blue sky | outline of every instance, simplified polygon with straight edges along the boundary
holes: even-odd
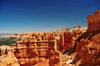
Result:
[[[32,32],[36,31],[37,32],[48,32],[58,30],[62,30],[60,29],[66,28],[78,26],[78,24],[79,22],[81,26],[83,26],[87,27],[87,23],[86,18],[89,14],[93,14],[94,12],[95,11],[100,9],[100,0],[0,0],[0,33],[19,33]]]

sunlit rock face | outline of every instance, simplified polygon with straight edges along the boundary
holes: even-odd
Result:
[[[100,27],[100,10],[96,11],[95,12],[93,15],[89,15],[87,18],[88,28],[86,32],[81,36],[79,38],[77,41],[76,51],[77,53],[73,61],[73,64],[82,66],[99,66],[100,64],[100,29],[99,31]],[[78,64],[77,63],[80,59],[82,61]]]
[[[87,19],[88,27],[87,31],[95,31],[100,29],[100,8],[97,12],[96,10],[92,16],[92,14],[88,15]]]
[[[13,54],[14,51],[12,47],[11,49],[11,47],[6,45],[2,45],[1,47],[0,45],[0,66],[10,66],[8,65],[13,66],[20,66],[18,62],[17,64],[18,59],[17,61],[16,57],[14,57],[14,52]],[[3,53],[3,54],[2,55],[2,53]]]
[[[100,33],[99,33],[97,34],[90,39],[91,40],[85,39],[81,39],[80,42],[77,43],[77,53],[73,61],[73,62],[77,64],[77,61],[81,60],[80,66],[92,66],[90,65],[96,66],[100,65],[100,42],[99,44],[100,40],[100,37],[97,36],[100,36]]]
[[[18,61],[21,66],[25,66],[29,65],[27,66],[33,65],[33,66],[37,65],[37,66],[41,65],[46,66],[53,66],[51,65],[56,66],[61,66],[60,61],[60,52],[56,50],[55,49],[55,45],[56,41],[53,33],[49,33],[37,34],[33,33],[29,38],[30,39],[24,38],[22,39],[15,44],[11,45],[11,48],[12,46],[15,50],[15,53],[14,51],[16,58],[17,56]],[[45,65],[44,61],[48,61]],[[45,60],[42,59],[43,57],[44,59]]]
[[[60,37],[59,46],[58,50],[62,52],[64,51],[62,50],[66,50],[65,49],[70,51],[74,46],[75,43],[79,36],[80,37],[84,32],[81,31],[80,26],[79,26],[77,30],[73,32],[64,32]]]
[[[64,33],[60,36],[59,47],[58,49],[61,53],[70,55],[76,52],[76,56],[75,54],[73,61],[72,62],[73,65],[77,66],[81,65],[79,66],[99,66],[100,64],[100,36],[99,38],[100,34],[100,10],[96,11],[95,12],[93,15],[89,15],[87,18],[88,27],[87,31],[83,33],[80,29],[80,27],[78,30],[71,33],[70,32],[66,32]]]

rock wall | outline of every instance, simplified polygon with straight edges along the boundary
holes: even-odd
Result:
[[[52,33],[44,33],[43,35],[39,34],[38,35],[34,33],[33,34],[33,35],[28,38],[30,39],[23,38],[25,39],[22,39],[19,41],[14,45],[14,44],[10,46],[13,47],[15,49],[15,53],[14,51],[16,57],[17,57],[18,60],[21,66],[27,66],[28,64],[28,66],[37,64],[41,61],[40,58],[45,57],[43,58],[49,59],[49,66],[52,66],[53,63],[54,66],[60,63],[60,53],[59,52],[55,50],[55,41],[54,34]]]
[[[78,65],[83,66],[99,66],[100,64],[100,43],[97,42],[100,41],[100,40],[95,40],[97,37],[96,36],[100,36],[100,32],[99,34],[95,35],[95,37],[96,38],[92,37],[91,40],[85,39],[81,39],[80,42],[77,43],[77,53],[73,61],[73,65],[75,63],[76,66],[77,64],[77,63],[80,59],[81,61],[82,62]],[[99,37],[99,38],[100,38],[100,37]]]
[[[79,35],[80,37],[83,33],[85,33],[80,30],[80,25],[78,29],[79,30],[77,30],[73,32],[67,32],[63,33],[60,37],[59,48],[58,50],[63,52],[64,49],[70,50],[74,47],[75,41],[78,39]]]
[[[92,16],[92,14],[88,15],[86,19],[87,19],[88,27],[87,31],[95,31],[100,29],[100,8],[97,12],[96,10]]]
[[[93,15],[88,15],[87,19],[88,27],[87,32],[86,32],[81,36],[78,38],[77,43],[76,49],[77,51],[76,50],[77,53],[75,57],[74,58],[73,62],[72,63],[76,65],[78,64],[76,63],[80,60],[81,60],[81,64],[80,62],[79,66],[99,66],[100,64],[100,42],[99,44],[100,40],[100,36],[99,38],[100,34],[100,10],[96,11],[95,12]]]

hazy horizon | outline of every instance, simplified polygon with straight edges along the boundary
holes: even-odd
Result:
[[[0,32],[0,34],[9,34],[20,33],[29,33],[27,32],[6,32],[8,33],[4,32]],[[69,27],[67,28],[72,28],[77,27],[79,26],[75,26],[73,27]],[[29,31],[32,32],[38,32],[36,31]],[[58,29],[60,30],[64,29],[63,27],[62,29]],[[52,31],[47,31],[50,32],[54,32]],[[55,30],[53,31],[57,31],[59,30]],[[82,26],[80,27],[85,27],[83,26]],[[45,30],[45,32],[46,32],[46,31]],[[41,33],[42,33],[42,32],[41,31]]]

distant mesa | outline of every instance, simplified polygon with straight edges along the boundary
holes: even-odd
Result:
[[[7,38],[12,37],[18,37],[16,38],[23,37],[28,37],[32,35],[33,33],[37,34],[41,33],[39,34],[48,33],[54,33],[55,37],[55,39],[60,39],[60,35],[66,32],[72,32],[77,31],[78,27],[79,26],[75,27],[69,28],[64,28],[61,30],[50,32],[33,32],[21,33],[15,33],[11,36],[10,36]],[[80,31],[81,30],[84,32],[86,32],[87,28],[88,27],[80,27]]]

